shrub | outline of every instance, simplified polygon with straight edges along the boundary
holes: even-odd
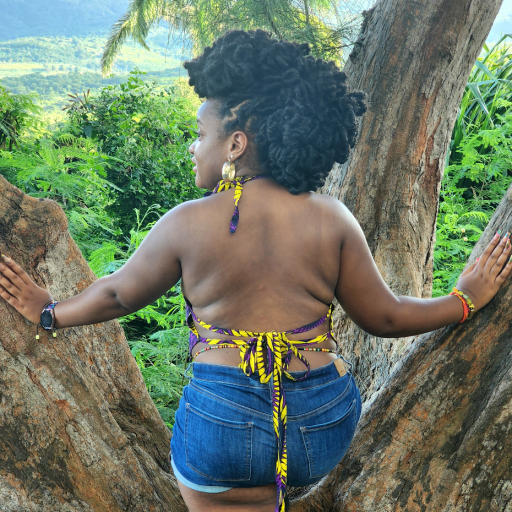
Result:
[[[18,146],[19,140],[26,132],[39,127],[39,116],[41,113],[41,108],[35,103],[35,99],[34,95],[14,94],[0,85],[0,150],[7,150],[11,151]]]
[[[457,117],[452,134],[452,138],[447,157],[447,165],[458,163],[462,159],[461,143],[467,137],[481,130],[492,129],[499,115],[504,115],[507,109],[506,102],[512,101],[512,35],[505,35],[490,49],[485,43],[481,54],[477,60],[468,80],[458,111]]]
[[[433,296],[440,296],[450,292],[465,265],[474,245],[481,235],[494,211],[501,200],[512,180],[512,103],[502,101],[502,105],[509,110],[504,116],[496,115],[493,128],[480,130],[471,134],[460,142],[461,161],[446,168],[441,187],[439,214],[437,220],[436,243],[434,254],[434,273]]]
[[[195,114],[197,106],[189,97],[184,97],[177,86],[170,88],[160,88],[156,82],[144,82],[139,76],[141,72],[132,72],[125,83],[104,87],[98,96],[80,103],[76,102],[69,110],[70,128],[74,133],[97,141],[101,152],[110,157],[106,169],[108,181],[119,187],[106,210],[115,220],[115,225],[127,233],[136,221],[134,215],[135,209],[144,210],[154,204],[159,204],[159,212],[164,212],[186,200],[199,197],[200,191],[195,187],[190,154],[188,150],[195,126]]]

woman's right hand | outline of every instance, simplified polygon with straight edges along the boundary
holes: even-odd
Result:
[[[41,313],[45,305],[52,301],[52,296],[48,291],[35,284],[21,267],[11,259],[4,255],[1,255],[0,264],[0,297],[12,306],[26,318],[35,324],[39,323]]]
[[[461,275],[457,281],[456,288],[468,295],[473,302],[476,311],[485,306],[496,294],[512,270],[512,265],[510,237],[508,231],[500,241],[500,233],[497,232],[484,251],[474,264],[470,265]]]

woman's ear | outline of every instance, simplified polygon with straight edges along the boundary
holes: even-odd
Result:
[[[235,131],[230,137],[229,154],[233,156],[233,161],[243,156],[247,149],[248,145],[248,137],[244,132],[240,131]]]

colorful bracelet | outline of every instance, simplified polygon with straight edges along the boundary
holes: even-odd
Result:
[[[221,344],[217,345],[204,348],[203,349],[198,351],[192,358],[193,359],[194,359],[200,354],[213,349],[232,348],[240,348],[236,345],[228,344]]]
[[[459,298],[459,299],[462,303],[463,307],[463,316],[459,323],[462,323],[466,321],[469,313],[469,309],[467,304],[463,298],[457,293],[453,293],[453,292],[449,294],[452,295],[453,295]]]
[[[472,318],[475,312],[475,308],[473,303],[468,295],[459,290],[454,287],[452,292],[448,295],[454,295],[458,297],[461,301],[463,305],[464,312],[463,317],[458,323],[462,323],[468,319]]]

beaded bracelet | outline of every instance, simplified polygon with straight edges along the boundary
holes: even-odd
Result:
[[[462,323],[466,321],[469,313],[469,309],[468,305],[464,299],[460,294],[455,292],[451,292],[450,295],[453,295],[459,298],[459,299],[462,303],[463,307],[463,316],[461,320],[457,323]]]
[[[458,323],[462,323],[468,319],[470,319],[474,316],[475,309],[474,305],[468,295],[459,290],[454,287],[452,292],[448,295],[454,295],[458,297],[461,301],[463,305],[464,312],[463,317]]]
[[[297,348],[297,350],[307,351],[322,352],[327,352],[336,354],[337,353],[335,350],[320,348]]]
[[[467,320],[471,319],[474,315],[475,311],[475,307],[472,301],[468,295],[461,291],[454,288],[454,290],[460,294],[464,299],[467,305],[468,309],[468,313]]]
[[[196,353],[193,357],[194,360],[199,354],[200,354],[209,350],[215,349],[228,348],[239,348],[238,346],[229,344],[223,344],[225,345],[220,344],[222,345],[217,345],[209,347],[204,348]],[[328,352],[336,354],[335,350],[326,349],[322,348],[297,348],[297,350],[307,351],[324,352]]]
[[[199,354],[200,354],[209,350],[215,349],[226,348],[240,348],[236,345],[226,344],[222,345],[217,345],[209,347],[204,348],[196,353],[193,357],[194,360]]]

